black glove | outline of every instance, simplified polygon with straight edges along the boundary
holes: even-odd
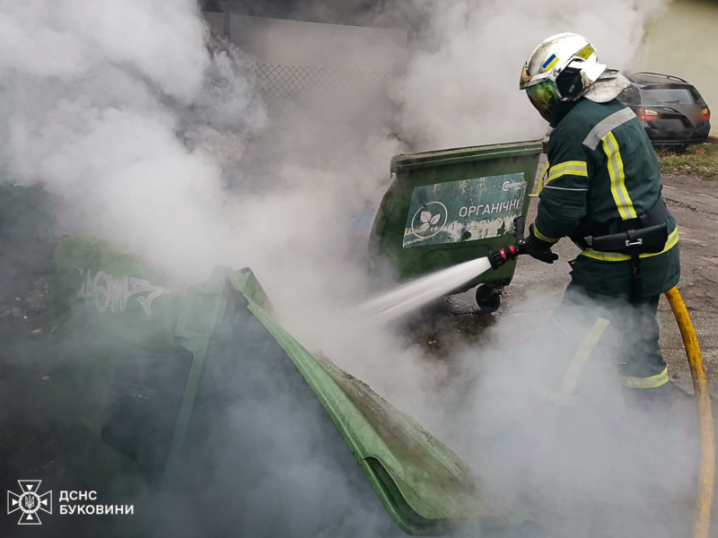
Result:
[[[529,228],[529,235],[526,239],[526,252],[532,257],[542,262],[551,264],[560,257],[551,251],[552,243],[536,238],[534,226],[532,223]]]

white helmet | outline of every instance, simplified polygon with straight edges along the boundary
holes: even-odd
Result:
[[[581,97],[599,78],[607,69],[606,65],[599,63],[595,49],[588,39],[573,33],[561,33],[550,37],[541,42],[529,56],[523,68],[520,81],[520,89],[525,89],[533,105],[545,119],[552,123],[556,120],[556,111],[559,101],[567,102],[574,101]]]

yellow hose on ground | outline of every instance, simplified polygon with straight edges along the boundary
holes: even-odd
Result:
[[[715,437],[711,403],[707,379],[699,346],[692,323],[685,305],[678,290],[675,287],[665,293],[678,324],[685,347],[690,367],[697,404],[701,438],[700,459],[700,471],[698,483],[696,506],[697,511],[694,526],[694,538],[709,538],[710,520],[711,510],[714,492],[716,455],[715,450]]]

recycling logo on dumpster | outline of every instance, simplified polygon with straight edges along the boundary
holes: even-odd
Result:
[[[413,191],[403,238],[403,248],[471,241],[500,236],[512,230],[513,220],[521,214],[526,187],[523,173],[468,179],[415,187]]]
[[[444,227],[448,218],[448,211],[445,205],[437,201],[433,201],[422,205],[415,213],[411,223],[411,233],[417,237],[423,239],[428,239],[438,234]]]

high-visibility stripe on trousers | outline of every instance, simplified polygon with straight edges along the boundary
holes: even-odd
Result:
[[[646,377],[635,377],[623,376],[622,379],[626,388],[637,389],[648,389],[657,388],[662,386],[669,382],[667,366],[660,374]]]
[[[610,372],[612,362],[619,368],[615,383],[645,394],[657,391],[669,382],[668,370],[659,346],[659,329],[656,318],[659,297],[652,297],[638,304],[632,304],[622,299],[590,293],[572,283],[567,289],[563,302],[556,310],[544,330],[545,345],[555,346],[555,353],[566,358],[552,357],[553,366],[559,365],[535,380],[534,387],[540,396],[560,405],[571,405],[580,390],[602,384],[602,380],[591,376],[601,375],[607,364]]]

